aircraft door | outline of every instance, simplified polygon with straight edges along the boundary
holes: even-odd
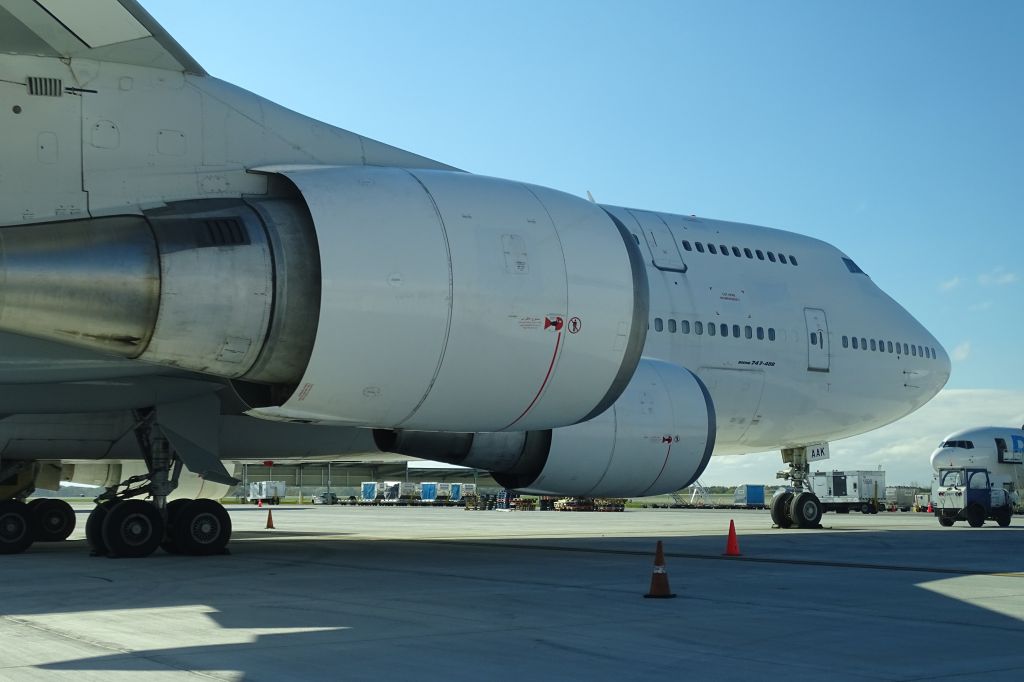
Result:
[[[808,371],[828,372],[830,368],[829,338],[826,315],[824,310],[815,308],[805,308],[805,319],[807,328],[808,350]]]
[[[665,222],[656,214],[650,212],[635,210],[629,210],[640,225],[653,257],[653,263],[658,269],[670,271],[686,272],[687,268],[681,256],[672,234]]]

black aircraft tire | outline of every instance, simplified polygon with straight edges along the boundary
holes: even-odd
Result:
[[[115,500],[98,504],[88,516],[85,529],[87,541],[94,554],[101,555],[107,554],[107,547],[103,540],[102,533],[103,522],[110,509],[120,501]]]
[[[33,544],[32,517],[27,505],[22,502],[14,500],[0,501],[0,554],[15,554],[22,553]]]
[[[109,555],[114,557],[133,558],[145,557],[153,553],[164,539],[165,525],[159,510],[151,503],[138,500],[125,500],[108,510],[102,524],[102,539]]]
[[[789,515],[789,505],[793,497],[793,493],[789,492],[783,492],[773,498],[771,505],[771,517],[774,524],[781,528],[789,528],[794,524]]]
[[[223,553],[231,535],[232,527],[230,516],[221,504],[213,500],[199,499],[188,502],[175,518],[175,522],[171,529],[173,541],[181,552],[192,555],[211,555]]]
[[[807,492],[802,492],[795,496],[792,501],[789,508],[789,516],[796,525],[801,528],[817,528],[820,524],[822,513],[821,503],[813,493]]]
[[[72,506],[63,500],[51,498],[39,498],[31,502],[28,506],[32,519],[34,540],[45,542],[54,542],[66,540],[76,527],[76,516]]]
[[[167,517],[165,536],[160,546],[166,552],[170,554],[182,554],[183,550],[179,546],[175,540],[173,530],[182,510],[192,500],[186,499],[179,499],[168,502],[166,507]]]

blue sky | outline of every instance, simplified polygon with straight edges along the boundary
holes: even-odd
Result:
[[[391,1],[356,2],[143,0],[143,4],[210,73],[310,116],[468,170],[541,184],[608,203],[762,224],[815,236],[839,246],[938,337],[954,359],[949,390],[992,402],[978,417],[1019,424],[1024,413],[1024,363],[1019,356],[1024,333],[1020,303],[1024,278],[1024,2],[872,1],[868,2],[602,2]],[[929,441],[968,424],[946,422]]]

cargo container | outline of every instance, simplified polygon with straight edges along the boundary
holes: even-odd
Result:
[[[914,506],[918,488],[910,486],[887,486],[885,490],[885,505],[891,511],[896,511],[909,512]]]
[[[438,496],[438,483],[434,482],[424,482],[420,484],[420,501],[428,503],[432,503],[436,501]]]
[[[365,503],[372,503],[377,500],[378,492],[378,486],[377,482],[361,482],[361,493],[360,502]]]
[[[765,485],[746,484],[735,488],[733,504],[736,506],[757,507],[763,507],[765,504]]]

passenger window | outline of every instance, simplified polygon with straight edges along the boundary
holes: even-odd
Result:
[[[878,348],[879,352],[885,352],[885,344],[883,340],[879,340],[878,343]]]
[[[728,337],[729,335],[729,328],[727,324],[721,322],[720,327],[720,333],[722,337]]]
[[[682,334],[690,334],[690,322],[687,320],[682,320],[680,323]]]
[[[704,331],[703,330],[703,323],[697,320],[694,324],[694,330],[696,335],[703,335]]]
[[[876,348],[876,343],[875,339],[871,339],[870,342],[870,346],[872,351],[874,351],[878,348]]]
[[[727,246],[723,244],[720,247],[721,255],[728,256],[729,254],[729,250]]]
[[[844,335],[843,337],[842,335],[842,344],[843,348],[848,348],[849,346],[849,341],[848,336]]]
[[[924,352],[923,347],[919,345],[917,348],[918,348],[918,355],[922,357],[924,357]]]
[[[708,247],[708,251],[712,254],[717,255],[716,245],[709,243],[707,249]]]
[[[682,243],[684,250],[688,251],[692,251],[692,248],[690,242],[686,240],[683,240]]]
[[[861,340],[861,350],[865,350],[865,352],[868,348],[868,346],[866,338],[862,337],[861,336],[860,342]]]
[[[759,326],[758,328],[757,326],[757,339],[760,340],[764,340],[765,336],[764,335],[764,328]]]
[[[768,335],[769,341],[775,341],[776,339],[776,333],[774,328],[769,328],[768,331]]]
[[[741,253],[739,248],[733,245],[732,249],[733,255],[737,257],[741,257]]]
[[[677,323],[675,319],[670,318],[667,322],[668,326],[668,331],[671,333],[676,333],[677,329]]]
[[[905,355],[909,355],[910,351],[908,345],[905,343],[902,344],[903,348],[903,354]]]
[[[792,265],[797,266],[798,264],[797,260],[794,256],[790,255],[789,260]]]
[[[735,338],[739,338],[740,336],[740,326],[738,325],[733,325],[732,329],[733,331],[733,337]]]
[[[746,257],[746,258],[751,259],[753,258],[753,254],[749,248],[744,248],[743,250]]]
[[[852,345],[853,349],[859,349],[858,337],[853,337],[852,341]]]
[[[887,343],[887,349],[888,353],[893,353],[893,344],[890,340]]]
[[[756,250],[755,252],[758,259],[763,261],[765,259],[764,256],[763,252],[760,250]]]
[[[699,242],[695,242],[695,246],[697,251],[703,254],[705,250],[703,244]]]
[[[773,252],[769,251],[767,253],[769,261],[774,262],[772,263],[776,262],[776,258]]]
[[[817,335],[818,337],[817,332],[812,332],[810,335],[810,344],[813,346],[817,347],[818,346]]]
[[[744,333],[745,331],[745,338],[748,339],[752,339],[753,337],[753,331],[752,327],[748,325],[749,326],[745,326]]]
[[[787,263],[786,257],[784,254],[780,253],[778,255],[779,261],[780,263],[785,264]]]
[[[911,350],[911,354],[913,357],[917,357],[917,347],[913,345],[911,345],[910,350]]]
[[[655,319],[654,324],[655,332],[659,332],[663,331],[663,321],[661,317]]]
[[[717,336],[717,326],[713,323],[709,323],[707,326],[707,332],[709,336]]]

